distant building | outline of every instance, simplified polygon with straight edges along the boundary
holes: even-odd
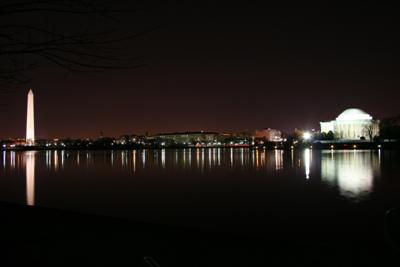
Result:
[[[361,139],[372,140],[375,136],[379,136],[379,120],[374,120],[372,116],[365,112],[359,109],[355,108],[351,108],[344,111],[334,120],[326,122],[320,122],[321,132],[327,133],[331,131],[337,139],[346,140],[359,140]]]
[[[219,137],[219,133],[213,132],[206,132],[200,131],[202,132],[188,132],[166,133],[158,134],[154,136],[153,137],[153,138],[157,138],[162,140],[171,141],[178,144],[188,144],[188,145],[192,144],[194,145],[198,143],[213,143],[218,141]]]
[[[140,144],[144,144],[144,137],[132,134],[130,135],[123,135],[116,139],[115,138],[115,143],[119,145],[125,145]]]
[[[256,138],[265,140],[269,142],[279,142],[283,141],[281,131],[275,129],[267,128],[268,129],[257,130],[255,131],[254,136]]]

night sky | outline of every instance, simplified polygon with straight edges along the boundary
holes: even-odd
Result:
[[[26,95],[30,86],[35,92],[35,118],[37,138],[71,137],[97,137],[102,130],[107,137],[133,133],[137,134],[176,131],[232,131],[251,130],[269,127],[291,132],[294,128],[319,129],[319,121],[335,119],[342,110],[351,107],[361,108],[379,119],[400,114],[399,102],[400,98],[398,70],[399,61],[398,20],[398,10],[390,5],[363,4],[357,7],[279,8],[246,4],[238,5],[218,5],[204,2],[200,5],[170,4],[154,2],[136,9],[134,15],[119,15],[119,30],[155,29],[123,45],[124,49],[118,52],[125,53],[129,57],[137,57],[145,65],[139,69],[106,71],[99,73],[71,73],[45,62],[32,72],[32,82],[0,95],[0,138],[25,136]],[[76,27],[73,20],[59,22],[65,27]]]

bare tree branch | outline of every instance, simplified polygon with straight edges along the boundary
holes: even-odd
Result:
[[[0,86],[11,86],[21,83],[30,82],[29,71],[50,63],[62,69],[73,72],[130,69],[140,68],[144,65],[137,56],[127,56],[121,53],[120,45],[131,41],[145,34],[158,28],[153,26],[140,31],[128,32],[120,31],[120,25],[113,23],[97,23],[98,18],[104,18],[109,21],[117,22],[118,20],[113,15],[120,13],[134,13],[133,9],[116,9],[112,6],[110,1],[72,0],[30,0],[13,1],[9,0],[0,1]],[[47,21],[52,21],[47,26],[25,18],[27,13],[31,16],[49,17]],[[86,26],[78,27],[74,26],[77,19]],[[96,26],[91,27],[92,23]]]

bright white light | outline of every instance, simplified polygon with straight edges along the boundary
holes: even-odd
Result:
[[[304,140],[308,140],[311,139],[312,136],[310,132],[304,132],[303,134],[303,138]]]

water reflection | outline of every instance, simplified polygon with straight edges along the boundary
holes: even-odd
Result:
[[[15,167],[15,160],[16,162],[15,157],[15,151],[11,151],[10,154],[10,158],[11,158],[10,160],[11,164],[11,168],[14,169]]]
[[[51,168],[51,151],[46,151],[45,158],[46,158],[45,160],[46,168],[49,169]]]
[[[65,152],[63,149],[61,152],[61,168],[64,168],[65,156]]]
[[[291,167],[294,167],[294,151],[295,150],[291,149]]]
[[[132,160],[133,168],[133,172],[136,172],[136,151],[135,149],[132,153]]]
[[[310,170],[311,160],[311,156],[312,154],[310,152],[310,148],[309,150],[308,148],[304,150],[304,161],[305,173],[306,179],[309,179],[310,177]]]
[[[162,149],[161,154],[162,169],[163,168],[165,168],[165,163],[166,165],[165,160],[165,149]]]
[[[6,151],[3,151],[2,155],[3,154],[2,158],[3,156],[3,170],[7,169],[6,168]]]
[[[283,169],[283,152],[284,151],[280,150],[275,149],[275,170],[279,170]]]
[[[142,163],[143,169],[145,167],[146,163],[146,150],[143,150],[142,153]]]
[[[378,149],[378,154],[379,166],[381,163],[381,149]]]
[[[230,164],[232,168],[233,165],[233,148],[230,148]]]
[[[54,151],[53,154],[54,152],[54,168],[56,172],[58,169],[58,151]]]
[[[131,175],[146,176],[150,173],[158,175],[181,174],[191,178],[191,173],[209,175],[207,174],[229,172],[233,175],[251,172],[261,174],[262,179],[269,179],[273,177],[284,176],[292,178],[301,177],[301,180],[320,184],[319,176],[325,188],[327,184],[343,196],[351,198],[362,198],[373,191],[373,185],[375,177],[380,177],[380,163],[386,159],[380,150],[372,151],[360,151],[356,150],[346,151],[329,150],[325,151],[318,151],[310,149],[285,151],[277,149],[273,150],[240,148],[196,148],[194,149],[178,149],[106,151],[53,151],[31,152],[2,151],[0,162],[1,171],[6,174],[15,173],[26,170],[26,203],[34,206],[35,198],[35,161],[37,169],[42,167],[44,171],[53,175],[57,173],[90,169],[94,174],[103,170],[114,172],[116,176],[121,172],[127,172]]]
[[[337,187],[342,195],[351,198],[357,198],[367,196],[373,189],[373,179],[380,175],[379,157],[376,151],[334,151],[327,153],[322,153],[321,158],[321,179],[332,186]]]
[[[124,168],[125,167],[127,162],[126,161],[126,153],[127,152],[123,151],[121,153],[121,164]]]
[[[240,161],[242,167],[244,164],[244,150],[242,147],[240,150]]]
[[[29,151],[25,153],[26,169],[26,201],[27,205],[33,206],[35,203],[35,155],[36,151]]]

